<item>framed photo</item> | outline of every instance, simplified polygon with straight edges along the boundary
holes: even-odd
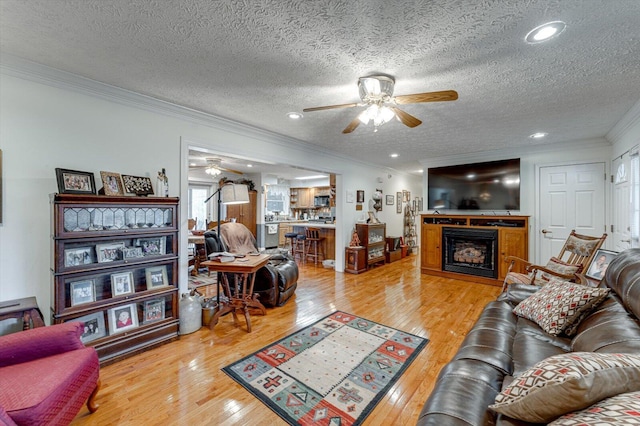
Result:
[[[100,173],[103,185],[104,195],[124,195],[123,185],[120,174],[116,173],[101,171]]]
[[[125,247],[125,242],[115,242],[117,243],[96,244],[96,251],[98,263],[110,262],[122,259],[122,252]]]
[[[55,168],[59,193],[64,194],[96,194],[95,182],[93,173],[57,168]]]
[[[402,213],[402,209],[403,193],[401,192],[397,192],[396,195],[397,202],[396,205],[396,213]]]
[[[146,268],[145,272],[147,288],[148,290],[168,286],[169,284],[167,270],[167,265],[162,266]]]
[[[111,275],[112,293],[113,298],[121,295],[134,293],[134,288],[133,271],[129,271],[125,272],[116,273]]]
[[[109,322],[109,329],[111,334],[116,334],[135,328],[139,326],[138,320],[137,307],[136,303],[126,305],[112,308],[108,310]]]
[[[127,175],[122,175],[122,178],[124,186],[124,190],[126,193],[138,195],[140,196],[153,195],[154,193],[152,186],[151,179],[148,177],[142,177]]]
[[[395,199],[393,195],[386,195],[386,205],[394,205],[394,203]]]
[[[164,299],[153,299],[155,300],[144,301],[144,316],[143,323],[147,323],[156,321],[164,319],[165,313],[165,303]]]
[[[411,200],[411,195],[410,191],[406,190],[403,190],[403,201],[406,202],[410,202]]]
[[[608,267],[610,262],[619,254],[613,251],[602,249],[598,249],[596,252],[594,257],[585,274],[588,277],[597,280],[602,280]]]
[[[149,256],[162,255],[166,254],[166,237],[155,237],[151,238],[141,238],[136,240],[135,244],[140,247],[144,256]]]
[[[95,297],[94,280],[90,279],[80,281],[72,282],[71,281],[70,286],[71,306],[74,306],[87,303],[93,302],[95,301]]]
[[[107,331],[105,325],[104,313],[105,312],[101,311],[90,314],[74,319],[76,321],[84,322],[84,331],[80,338],[83,343],[87,343],[97,339],[103,337],[107,336]]]
[[[95,263],[95,260],[93,254],[93,247],[83,247],[79,248],[68,249],[64,250],[64,266],[67,267],[76,266]]]
[[[123,259],[125,260],[129,259],[140,258],[144,256],[143,252],[141,247],[125,247],[122,249]]]
[[[357,190],[356,195],[356,202],[359,203],[363,203],[365,195],[364,194],[364,190]]]

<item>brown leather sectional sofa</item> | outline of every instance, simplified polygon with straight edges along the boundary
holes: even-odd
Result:
[[[454,358],[441,370],[433,391],[424,406],[416,424],[437,426],[460,425],[485,425],[518,426],[532,424],[497,414],[489,408],[499,392],[517,376],[539,362],[551,356],[570,352],[631,353],[640,354],[640,249],[629,249],[619,255],[612,261],[600,286],[612,289],[605,300],[580,322],[576,333],[573,337],[553,336],[546,333],[535,323],[515,315],[512,311],[517,304],[532,294],[537,289],[526,285],[513,285],[495,301],[489,303],[463,342]]]

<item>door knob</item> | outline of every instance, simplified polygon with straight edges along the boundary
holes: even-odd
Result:
[[[631,239],[626,239],[628,240],[621,240],[621,242],[626,243],[631,243]]]
[[[541,231],[543,234],[552,233],[552,232],[545,229],[541,229],[543,230]]]

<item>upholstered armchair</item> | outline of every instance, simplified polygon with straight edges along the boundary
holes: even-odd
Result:
[[[94,412],[98,408],[94,401],[99,388],[99,363],[97,354],[94,348],[85,347],[80,338],[85,327],[82,322],[69,322],[45,327],[40,327],[0,337],[0,424],[13,425],[63,425],[71,423],[85,402],[90,412]]]

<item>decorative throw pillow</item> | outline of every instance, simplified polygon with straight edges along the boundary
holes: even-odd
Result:
[[[576,327],[570,327],[578,322],[602,301],[610,290],[606,288],[594,288],[553,278],[548,284],[532,295],[518,304],[512,311],[517,315],[535,322],[547,333],[556,336],[567,330],[575,331]]]
[[[575,352],[550,357],[538,363],[517,377],[497,396],[494,404],[489,407],[499,413],[521,420],[536,423],[547,423],[564,414],[585,408],[605,398],[622,393],[640,391],[640,355],[632,354],[604,354],[589,352]]]
[[[603,400],[583,410],[567,414],[548,424],[555,426],[577,426],[596,425],[601,426],[636,425],[640,424],[640,392],[630,392],[614,396]]]
[[[545,268],[557,273],[565,275],[572,275],[581,272],[582,268],[582,265],[575,265],[569,264],[559,259],[552,257],[549,261],[545,266]],[[546,272],[538,271],[534,280],[534,284],[542,286],[546,285],[554,276]]]

